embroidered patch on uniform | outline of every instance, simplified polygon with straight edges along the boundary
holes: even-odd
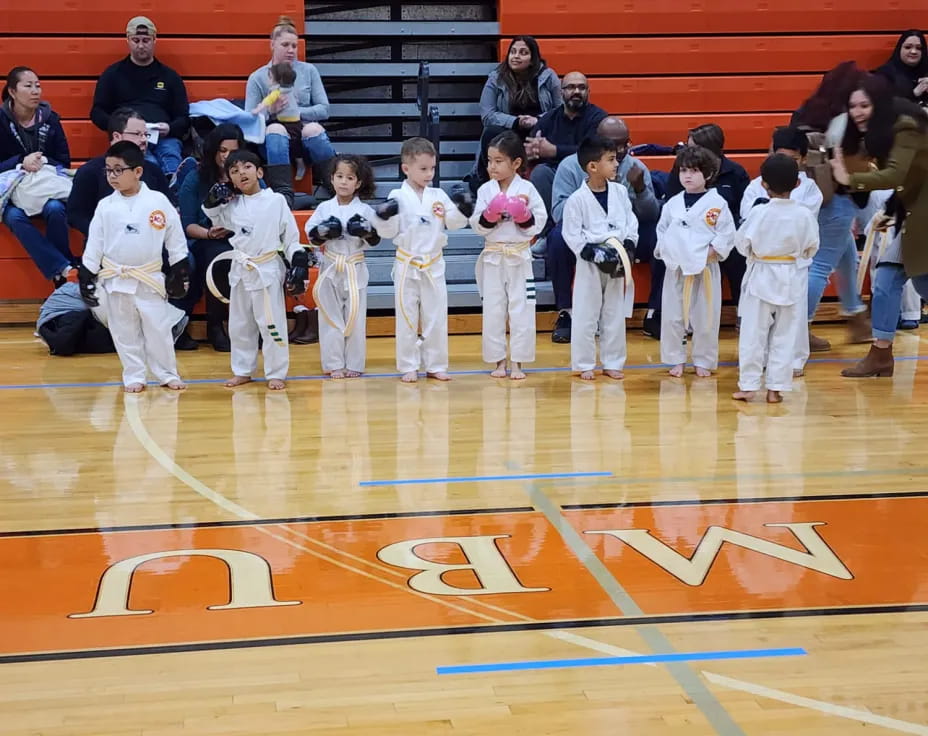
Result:
[[[712,208],[707,210],[704,217],[706,224],[714,227],[717,223],[721,212],[721,208]]]
[[[158,90],[164,90],[165,88],[165,83],[162,81],[160,81],[156,83],[155,88]]]
[[[439,218],[444,218],[445,214],[445,210],[441,202],[435,202],[432,206],[432,214]]]
[[[254,229],[249,226],[242,226],[241,230],[241,234],[245,236],[250,236],[253,234],[253,230]]]
[[[163,230],[166,226],[166,218],[165,213],[159,210],[155,210],[150,213],[149,218],[149,224],[157,230]]]
[[[133,224],[127,224],[125,228],[125,234],[132,234],[136,235],[140,232],[138,227]]]
[[[420,215],[419,222],[419,223],[423,225],[430,224],[431,220],[428,217]]]

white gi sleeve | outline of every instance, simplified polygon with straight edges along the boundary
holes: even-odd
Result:
[[[721,211],[716,224],[716,233],[709,245],[719,254],[720,260],[724,260],[730,253],[734,245],[735,227],[735,223],[730,208],[726,204],[721,207]]]
[[[82,258],[83,265],[91,272],[95,274],[101,270],[104,248],[105,226],[104,227],[105,208],[99,206],[90,222],[87,240]]]

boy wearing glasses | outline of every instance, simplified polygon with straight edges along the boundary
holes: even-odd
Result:
[[[176,315],[166,301],[167,297],[180,298],[186,293],[190,275],[187,244],[179,216],[165,195],[151,190],[141,181],[143,160],[142,150],[132,142],[124,140],[112,145],[105,156],[105,174],[114,192],[99,203],[90,225],[88,240],[78,272],[81,296],[90,307],[100,306],[102,297],[108,326],[122,365],[124,391],[137,394],[145,389],[148,369],[162,386],[175,390],[186,388],[177,373],[172,331]],[[162,272],[162,249],[167,249],[170,271],[166,279]]]

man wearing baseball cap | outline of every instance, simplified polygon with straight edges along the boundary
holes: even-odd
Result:
[[[130,19],[126,28],[129,55],[108,67],[99,78],[95,90],[90,117],[97,127],[105,131],[109,129],[110,115],[120,107],[129,107],[137,111],[150,124],[154,124],[145,157],[157,163],[168,177],[174,177],[181,161],[181,140],[189,128],[187,92],[183,80],[174,70],[160,62],[154,55],[157,31],[153,21],[143,15]]]

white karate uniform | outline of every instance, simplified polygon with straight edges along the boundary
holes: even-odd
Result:
[[[399,214],[386,221],[375,217],[374,223],[381,237],[392,239],[397,251],[392,272],[395,290],[396,350],[397,370],[402,373],[418,371],[421,365],[428,374],[448,371],[448,299],[442,250],[448,241],[446,231],[463,228],[468,221],[441,188],[427,187],[420,197],[405,180],[401,187],[390,192],[389,197],[398,201]]]
[[[884,241],[881,233],[877,234],[869,263],[871,290],[875,279],[877,265],[881,262],[896,263],[900,265],[902,260],[899,248],[899,237],[894,226],[888,229],[888,238]],[[903,289],[900,316],[901,320],[920,322],[922,314],[921,309],[921,298],[910,279],[906,281]],[[894,190],[879,190],[870,193],[868,207],[860,212],[856,222],[864,231],[868,237],[871,230],[870,224],[873,217],[876,213],[881,211]],[[888,246],[881,250],[877,246],[884,242]]]
[[[718,338],[721,308],[721,282],[718,262],[707,262],[710,245],[723,261],[732,250],[735,228],[733,217],[726,202],[715,189],[710,189],[687,211],[682,191],[664,205],[657,229],[656,257],[664,260],[666,267],[662,296],[661,325],[661,361],[669,366],[686,363],[685,316],[688,310],[693,334],[692,358],[694,365],[711,370],[718,367]],[[691,291],[689,309],[684,309],[684,291]]]
[[[600,332],[600,350],[603,369],[622,371],[627,357],[625,326],[625,319],[632,316],[634,305],[634,282],[625,278],[614,278],[602,272],[595,264],[580,258],[580,253],[587,243],[603,243],[611,237],[621,243],[627,239],[638,242],[638,223],[625,187],[614,182],[607,182],[608,209],[606,213],[586,182],[568,198],[563,211],[562,222],[564,241],[577,256],[576,270],[573,287],[573,298],[571,350],[571,370],[582,372],[595,369],[596,363],[596,347],[595,336],[598,325]]]
[[[231,366],[233,375],[251,377],[257,372],[259,334],[263,340],[264,373],[267,379],[286,379],[289,367],[286,308],[283,287],[286,272],[284,261],[276,254],[282,249],[289,260],[302,247],[295,220],[283,196],[269,189],[263,189],[253,195],[238,195],[229,202],[212,208],[202,208],[216,226],[227,228],[235,233],[228,239],[234,250],[230,272],[229,334],[231,345]]]
[[[804,296],[807,292],[808,267],[800,264],[810,262],[819,247],[819,233],[817,221],[808,209],[794,199],[776,199],[753,208],[735,236],[736,248],[747,258],[747,269],[743,280],[740,304],[741,326],[739,337],[739,386],[743,392],[761,390],[765,364],[767,390],[791,391],[792,369],[796,340],[796,332],[806,320]]]
[[[162,267],[162,251],[166,248],[171,266],[188,257],[187,243],[179,216],[166,195],[149,189],[143,181],[137,195],[125,196],[115,191],[99,203],[90,224],[87,243],[82,259],[84,266],[94,274],[100,273],[99,285],[105,292],[106,321],[122,364],[124,385],[147,383],[146,366],[161,385],[178,378],[172,328],[177,316],[166,300]]]
[[[336,239],[329,240],[324,244],[319,276],[312,297],[320,311],[319,334],[322,369],[327,373],[344,369],[364,373],[366,361],[366,320],[369,273],[364,257],[364,250],[370,247],[364,239],[347,234],[347,221],[357,213],[373,224],[375,217],[372,208],[357,197],[347,205],[339,205],[336,197],[321,203],[307,222],[305,228],[307,238],[314,227],[333,216],[342,223],[342,235]]]
[[[544,229],[547,219],[544,203],[534,186],[516,173],[506,192],[508,197],[519,197],[525,200],[534,217],[532,224],[525,228],[518,226],[505,212],[491,228],[481,226],[480,219],[487,206],[501,191],[498,181],[490,180],[479,188],[474,212],[470,219],[472,230],[485,237],[485,244],[476,264],[476,280],[482,301],[482,352],[484,361],[495,364],[507,358],[506,329],[508,315],[510,339],[509,356],[513,362],[523,363],[535,361],[535,323],[536,289],[533,273],[530,240]]]

